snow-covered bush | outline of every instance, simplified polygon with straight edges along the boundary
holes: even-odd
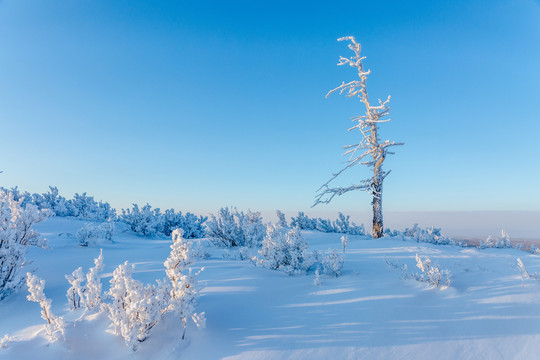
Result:
[[[268,225],[266,235],[262,243],[262,249],[258,252],[263,256],[262,265],[270,269],[281,269],[290,274],[305,273],[313,263],[312,255],[308,250],[308,245],[301,235],[299,228],[294,228],[285,233],[277,225]]]
[[[503,230],[501,232],[501,238],[493,238],[490,236],[484,240],[480,242],[479,247],[482,248],[512,248],[514,247],[511,242],[511,240],[507,233]]]
[[[287,223],[285,215],[281,210],[276,210],[276,214],[278,218],[278,226],[283,227],[287,227]]]
[[[170,282],[170,287],[168,288],[169,302],[166,310],[173,313],[181,319],[184,330],[182,337],[184,340],[188,319],[192,319],[198,327],[205,327],[205,321],[204,313],[197,314],[195,311],[196,300],[199,295],[199,289],[197,279],[192,273],[190,266],[194,261],[191,246],[191,242],[183,238],[183,230],[177,229],[172,232],[173,243],[171,246],[171,251],[169,256],[164,263],[166,270],[166,274]],[[183,273],[187,268],[188,272],[187,275]]]
[[[262,218],[260,212],[251,212],[250,210],[245,214],[233,208],[221,208],[217,217],[211,214],[211,218],[207,223],[207,234],[209,238],[215,245],[224,247],[243,246],[254,247],[260,245],[265,235],[266,229],[262,222]]]
[[[41,239],[39,234],[31,228],[33,225],[46,219],[49,214],[47,211],[41,211],[34,205],[29,204],[24,210],[19,202],[14,200],[12,193],[0,190],[0,300],[16,290],[24,281],[24,275],[20,272],[26,262],[25,258],[27,246],[31,246],[46,247],[46,241]]]
[[[128,225],[130,229],[140,235],[148,237],[160,234],[167,236],[171,236],[173,230],[179,228],[183,229],[185,238],[201,238],[205,236],[204,224],[208,218],[203,216],[197,216],[189,212],[184,215],[180,212],[176,213],[173,209],[169,209],[162,213],[159,208],[153,209],[148,203],[140,209],[137,204],[133,204],[132,209],[122,209],[122,213],[120,220]]]
[[[315,230],[316,228],[317,223],[317,219],[313,219],[304,214],[304,212],[299,212],[297,217],[292,217],[291,220],[291,224],[290,224],[292,228],[297,228],[301,230]]]
[[[100,201],[96,202],[93,197],[87,196],[86,192],[82,194],[75,193],[73,200],[71,200],[76,214],[75,216],[87,219],[96,221],[100,221],[115,220],[117,215],[116,214],[116,210],[111,207],[108,203]]]
[[[41,194],[36,193],[32,194],[25,192],[21,194],[17,187],[8,190],[1,188],[2,190],[10,192],[14,197],[15,200],[19,201],[24,209],[29,204],[37,206],[41,210],[50,210],[52,215],[59,216],[73,216],[95,221],[99,221],[116,220],[116,209],[111,208],[110,204],[101,201],[96,202],[93,197],[87,196],[86,193],[80,194],[76,193],[73,199],[67,199],[60,195],[57,187],[49,186],[49,191],[45,193]]]
[[[165,302],[164,298],[166,294],[155,286],[150,284],[144,285],[140,282],[132,278],[132,274],[134,266],[126,261],[114,270],[112,279],[110,281],[110,290],[106,293],[113,302],[104,304],[104,306],[112,323],[115,334],[122,336],[125,341],[127,346],[135,350],[137,342],[143,342],[148,336],[150,331],[160,319],[163,313],[162,311]]]
[[[431,264],[431,259],[427,256],[423,259],[416,253],[416,266],[421,270],[421,274],[415,274],[414,276],[417,281],[425,282],[436,287],[440,287],[444,285],[449,286],[451,285],[451,275],[449,270],[440,270],[438,264]]]
[[[65,325],[63,317],[55,317],[51,310],[51,300],[46,298],[43,291],[45,285],[45,281],[30,273],[27,273],[26,280],[30,295],[27,296],[27,300],[39,303],[42,309],[41,312],[41,317],[48,322],[45,327],[48,337],[49,335],[50,341],[60,340],[64,336],[65,330]]]
[[[540,249],[538,248],[533,244],[532,244],[529,249],[529,253],[536,255],[540,255]]]
[[[343,254],[345,254],[348,243],[348,241],[349,241],[347,236],[343,236],[339,239],[341,240],[343,250]]]
[[[406,228],[400,235],[407,237],[420,242],[430,243],[438,245],[458,245],[454,240],[445,236],[441,234],[441,228],[436,228],[432,227],[426,228],[419,228],[418,224],[414,224],[412,228]]]
[[[517,261],[517,269],[520,273],[522,281],[529,279],[540,280],[540,274],[536,273],[530,273],[526,268],[524,264],[520,258],[517,258],[516,263]]]
[[[197,216],[189,212],[184,215],[181,212],[175,213],[174,209],[168,209],[163,214],[160,221],[160,232],[167,236],[171,236],[174,229],[181,228],[184,232],[184,238],[201,238],[206,235],[204,222],[205,223],[208,218],[204,216]]]
[[[333,225],[331,220],[327,219],[318,218],[316,221],[315,229],[318,231],[328,233],[336,232],[335,231],[334,225]]]
[[[358,226],[354,223],[349,222],[350,216],[344,214],[339,211],[337,220],[331,221],[330,219],[316,218],[310,218],[302,212],[299,212],[296,218],[293,217],[291,221],[291,227],[297,227],[302,230],[315,230],[327,233],[342,233],[352,235],[365,235],[365,229],[363,225]]]
[[[343,267],[344,261],[344,253],[340,253],[334,249],[328,249],[327,253],[323,254],[321,260],[323,268],[325,273],[333,276],[338,277],[341,275],[341,271]]]
[[[148,237],[156,235],[159,229],[160,223],[159,208],[152,210],[151,206],[147,204],[141,208],[136,204],[133,204],[132,209],[122,209],[122,215],[120,216],[120,220],[128,225],[133,232]]]
[[[94,259],[94,267],[90,268],[88,273],[84,276],[83,271],[81,267],[78,268],[70,275],[65,276],[71,287],[68,289],[67,294],[68,303],[71,310],[83,307],[90,311],[98,311],[102,303],[102,297],[101,293],[102,289],[102,285],[98,274],[104,269],[102,250],[100,254],[98,258]],[[86,279],[86,284],[83,283]]]
[[[87,246],[98,239],[104,239],[112,242],[112,238],[114,231],[115,227],[114,223],[110,222],[106,222],[99,224],[86,224],[81,228],[77,232],[76,236],[81,246]]]
[[[203,327],[205,322],[204,313],[195,313],[196,301],[200,291],[197,280],[197,274],[193,274],[190,266],[194,260],[192,249],[192,242],[183,238],[183,232],[180,228],[172,232],[173,243],[171,247],[171,253],[164,263],[168,280],[159,282],[155,285],[142,283],[132,278],[134,266],[126,262],[115,269],[110,284],[110,289],[107,293],[112,302],[104,304],[103,308],[107,311],[115,333],[123,337],[127,345],[135,350],[137,342],[142,342],[148,337],[151,330],[162,318],[164,314],[171,312],[180,318],[184,329],[183,338],[184,338],[188,320],[192,319],[198,327]]]
[[[350,217],[349,215],[345,215],[339,211],[338,218],[334,222],[334,232],[347,234],[352,235],[366,235],[365,229],[363,225],[357,226],[353,221],[352,223],[349,221]]]

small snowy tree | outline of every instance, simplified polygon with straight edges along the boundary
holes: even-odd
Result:
[[[99,224],[86,224],[81,228],[77,232],[76,236],[81,246],[87,246],[93,241],[100,239],[104,239],[112,242],[112,237],[114,232],[115,226],[113,222],[106,222]]]
[[[55,317],[51,310],[51,300],[46,298],[43,291],[45,286],[45,281],[30,273],[27,273],[26,279],[29,293],[31,294],[27,296],[27,300],[39,303],[42,309],[41,314],[42,318],[47,321],[46,327],[46,331],[51,341],[57,340],[64,336],[65,330],[65,325],[63,317]]]
[[[287,223],[285,215],[281,210],[276,210],[276,214],[278,218],[278,225],[281,227],[287,227]]]
[[[204,313],[195,313],[196,300],[199,294],[199,289],[196,277],[192,275],[192,271],[189,267],[194,261],[192,250],[190,241],[183,238],[183,229],[175,229],[172,234],[173,243],[171,246],[171,251],[169,256],[164,263],[166,270],[166,274],[170,282],[169,294],[170,300],[166,310],[172,312],[181,319],[183,327],[183,332],[182,339],[184,339],[187,326],[188,319],[192,319],[198,327],[204,327],[205,323]],[[188,269],[187,275],[182,272]]]
[[[98,258],[94,259],[95,266],[90,269],[86,276],[84,275],[81,267],[77,268],[71,275],[66,275],[67,280],[71,286],[67,292],[68,305],[69,303],[71,310],[83,307],[90,311],[98,311],[102,303],[102,295],[101,297],[102,285],[100,280],[99,273],[104,269],[102,249]],[[86,284],[83,284],[86,278]]]
[[[308,250],[308,242],[302,237],[298,228],[294,228],[285,233],[276,225],[271,224],[267,226],[267,232],[262,244],[262,248],[259,252],[263,257],[262,264],[266,267],[275,270],[282,269],[290,275],[305,272],[313,263],[311,254]]]
[[[322,255],[322,263],[324,271],[328,274],[337,277],[341,276],[341,271],[343,267],[344,261],[344,256],[345,252],[340,253],[334,249],[328,249],[327,253]]]
[[[441,270],[437,264],[432,264],[431,259],[426,256],[422,259],[417,253],[416,255],[417,268],[421,270],[421,274],[414,274],[415,279],[418,281],[425,282],[436,287],[440,287],[444,285],[449,286],[451,285],[451,274],[449,270]]]
[[[373,211],[373,222],[372,237],[377,238],[383,237],[383,224],[382,201],[383,181],[390,171],[384,172],[382,166],[387,155],[392,153],[387,148],[403,144],[387,140],[381,141],[378,134],[379,128],[379,123],[391,121],[387,117],[390,109],[388,105],[390,96],[384,101],[379,100],[379,105],[375,106],[370,103],[366,84],[370,70],[364,70],[362,61],[366,58],[361,55],[361,45],[351,36],[338,39],[338,41],[350,41],[349,48],[356,54],[350,58],[340,57],[338,65],[349,65],[358,71],[359,80],[354,80],[347,83],[343,82],[340,86],[330,91],[327,96],[336,91],[349,97],[358,97],[367,110],[365,115],[353,117],[353,121],[358,123],[348,130],[358,129],[363,136],[359,143],[345,146],[345,156],[349,156],[346,166],[331,177],[320,189],[313,206],[322,203],[329,203],[336,195],[340,196],[352,190],[363,190],[369,192],[373,197],[372,203]],[[330,188],[328,184],[338,177],[342,172],[358,164],[365,165],[373,171],[372,177],[349,187],[342,187]]]
[[[246,214],[240,212],[235,208],[221,208],[217,217],[211,214],[211,218],[206,224],[208,229],[207,233],[210,240],[218,246],[228,247],[241,246],[255,247],[259,245],[264,237],[266,229],[262,222],[262,218],[260,212],[253,212],[249,210]]]
[[[126,345],[136,351],[137,342],[143,342],[148,336],[150,331],[160,319],[163,313],[163,292],[159,291],[155,286],[150,284],[144,285],[140,282],[132,278],[132,274],[134,266],[126,261],[114,270],[112,279],[110,281],[111,286],[107,294],[113,301],[104,305],[109,314],[109,318],[113,324],[114,332],[124,338]]]
[[[34,205],[29,204],[23,209],[20,203],[14,200],[12,193],[0,189],[0,300],[18,288],[24,281],[24,275],[20,272],[26,261],[25,258],[27,246],[31,246],[46,247],[46,241],[41,239],[39,234],[31,228],[33,225],[42,221],[49,215],[49,211],[41,211]]]

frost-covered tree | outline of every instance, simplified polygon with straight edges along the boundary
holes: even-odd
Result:
[[[20,272],[26,261],[25,256],[27,247],[31,246],[46,247],[46,241],[40,238],[39,233],[32,229],[33,225],[46,219],[49,214],[47,211],[41,211],[34,205],[28,204],[24,209],[19,202],[14,200],[12,193],[0,189],[0,300],[18,288],[24,282],[24,275]]]
[[[291,227],[297,227],[302,230],[315,230],[316,228],[317,223],[317,219],[313,218],[309,218],[309,216],[305,215],[304,212],[300,211],[297,217],[292,217],[291,220]]]
[[[98,258],[94,259],[94,267],[90,268],[88,274],[84,275],[81,267],[78,268],[70,275],[65,276],[71,287],[68,289],[67,294],[68,303],[71,310],[83,307],[90,311],[98,311],[102,303],[102,297],[101,293],[102,289],[102,285],[100,280],[99,273],[104,269],[102,249]],[[86,284],[84,282],[86,278]]]
[[[271,224],[266,227],[266,235],[262,243],[262,249],[258,252],[263,256],[262,265],[273,270],[281,269],[290,274],[294,274],[303,273],[307,271],[313,263],[312,255],[309,251],[309,246],[305,239],[301,236],[300,229],[296,227],[285,233],[280,227]]]
[[[211,219],[206,223],[208,230],[208,236],[213,243],[219,246],[227,247],[242,246],[254,247],[260,245],[265,235],[266,228],[262,222],[262,217],[260,212],[253,212],[249,210],[245,213],[234,208],[221,208],[217,217],[211,213]]]
[[[47,321],[45,329],[51,341],[57,340],[64,336],[65,332],[65,325],[63,317],[56,317],[51,310],[51,300],[45,297],[44,293],[45,281],[30,273],[27,273],[26,280],[30,295],[27,296],[27,300],[39,303],[42,309],[41,314],[42,318]]]
[[[86,224],[81,228],[77,232],[76,236],[81,246],[88,246],[92,242],[98,239],[104,239],[112,242],[112,238],[115,228],[114,222],[106,222],[99,224]]]
[[[287,227],[287,223],[285,215],[281,210],[276,210],[276,214],[278,218],[278,226],[283,227]]]
[[[149,335],[151,330],[162,318],[164,314],[171,312],[180,318],[184,332],[182,338],[184,338],[188,320],[192,319],[198,327],[203,327],[205,323],[204,313],[195,313],[196,301],[200,290],[196,277],[199,273],[193,274],[190,266],[194,261],[194,255],[192,249],[192,241],[183,238],[183,230],[177,229],[172,232],[173,243],[170,254],[164,263],[168,281],[158,281],[157,285],[142,283],[132,278],[134,266],[126,261],[114,270],[107,295],[112,301],[103,303],[103,307],[112,323],[114,332],[123,337],[127,345],[135,350],[138,342],[143,342]],[[96,269],[100,263],[96,260]]]
[[[338,41],[350,41],[348,47],[354,52],[354,56],[347,58],[341,56],[338,65],[349,65],[357,70],[359,79],[342,84],[329,92],[327,96],[334,92],[338,92],[349,97],[358,97],[366,109],[365,115],[356,116],[351,119],[357,123],[348,130],[359,130],[362,135],[361,139],[358,143],[345,146],[345,151],[343,155],[348,156],[347,165],[335,174],[320,188],[313,206],[322,203],[328,203],[336,196],[340,196],[352,190],[365,190],[373,196],[372,204],[373,210],[373,222],[372,237],[377,238],[383,236],[383,222],[382,203],[383,181],[390,171],[383,171],[382,165],[387,155],[392,153],[388,151],[390,147],[403,144],[387,140],[381,141],[378,134],[379,128],[379,123],[391,121],[387,118],[390,109],[388,105],[390,96],[384,101],[379,100],[379,105],[374,106],[370,103],[366,83],[371,70],[364,70],[363,61],[365,57],[361,56],[361,45],[351,36],[338,39]],[[371,177],[356,184],[346,187],[338,187],[330,188],[329,184],[346,170],[358,164],[365,165],[371,169],[373,173]]]
[[[173,243],[171,246],[171,251],[169,256],[164,263],[166,270],[166,274],[170,282],[170,287],[168,287],[169,302],[166,311],[172,312],[181,319],[184,331],[182,337],[184,339],[187,326],[187,321],[191,318],[197,326],[204,327],[205,323],[205,313],[195,313],[195,307],[197,298],[199,294],[199,289],[196,276],[192,276],[192,271],[189,267],[194,261],[191,242],[183,238],[183,229],[175,229],[172,234]],[[182,273],[188,269],[188,274]]]
[[[151,284],[144,284],[132,278],[132,274],[134,266],[126,261],[114,270],[112,279],[110,281],[110,288],[107,294],[112,300],[112,303],[103,304],[112,323],[115,334],[122,336],[129,347],[136,351],[137,342],[143,342],[148,336],[150,331],[161,318],[163,313],[164,293],[157,287]]]

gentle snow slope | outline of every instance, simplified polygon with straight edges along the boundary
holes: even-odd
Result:
[[[169,317],[155,329],[135,353],[125,347],[123,340],[107,331],[108,321],[105,315],[91,316],[83,321],[74,321],[83,314],[67,310],[65,294],[69,286],[64,277],[80,265],[86,271],[103,247],[105,267],[103,284],[106,291],[113,268],[126,260],[136,264],[136,278],[147,283],[164,277],[163,263],[169,252],[170,239],[143,239],[118,227],[114,242],[86,248],[80,247],[72,235],[85,223],[75,219],[52,218],[37,227],[50,242],[51,250],[31,249],[28,255],[37,276],[46,280],[45,294],[53,300],[53,311],[67,319],[66,341],[49,344],[44,334],[39,305],[26,301],[26,288],[0,302],[0,337],[7,333],[16,338],[6,349],[0,349],[1,359],[215,359],[472,359],[536,359],[540,351],[540,281],[522,279],[514,267],[519,256],[531,272],[540,272],[540,256],[513,249],[479,249],[432,245],[387,238],[375,240],[368,237],[350,236],[343,274],[340,278],[324,277],[322,286],[313,285],[313,275],[290,277],[281,272],[253,266],[250,262],[223,258],[225,250],[212,248],[210,259],[198,261],[195,267],[206,267],[199,277],[204,288],[196,311],[206,311],[207,328],[200,330],[190,325],[185,341],[181,340],[181,325]],[[453,282],[450,288],[438,289],[416,281],[401,279],[401,271],[388,266],[385,260],[408,266],[409,272],[417,272],[414,259],[416,253],[427,256],[452,273]],[[312,250],[341,249],[340,235],[303,232]]]

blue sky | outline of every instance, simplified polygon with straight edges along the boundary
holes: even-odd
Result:
[[[385,181],[384,209],[390,211],[476,211],[481,210],[540,211],[540,68],[540,2],[530,0],[494,1],[342,1],[338,2],[256,1],[51,1],[0,0],[0,148],[2,152],[0,185],[42,193],[55,184],[65,196],[84,191],[121,209],[134,202],[198,212],[212,212],[225,205],[269,211],[279,208],[286,211],[309,210],[317,188],[342,166],[341,146],[356,142],[359,134],[347,133],[351,117],[364,111],[357,101],[334,95],[325,100],[326,91],[356,76],[351,69],[336,66],[339,55],[350,55],[344,43],[337,43],[336,38],[353,34],[363,46],[366,66],[372,70],[367,86],[372,100],[392,95],[391,123],[382,126],[381,137],[407,143],[384,166],[393,171]],[[351,193],[324,207],[323,211],[370,211],[370,199],[367,193]],[[357,167],[340,181],[344,185],[369,176],[369,170]]]

